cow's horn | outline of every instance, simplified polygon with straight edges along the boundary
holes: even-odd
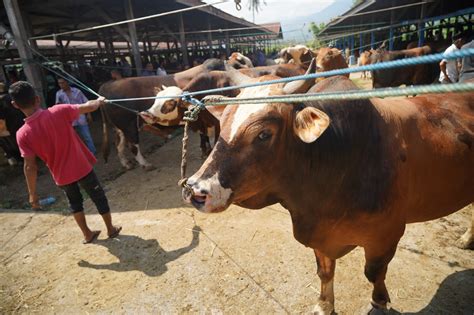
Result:
[[[307,92],[312,85],[313,85],[315,81],[314,78],[310,79],[294,81],[287,83],[283,88],[283,90],[284,94],[288,94],[303,93]],[[311,62],[306,72],[306,75],[311,74],[316,72],[316,62],[315,58],[312,58]]]

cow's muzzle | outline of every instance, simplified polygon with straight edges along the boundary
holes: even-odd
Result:
[[[140,117],[148,124],[153,124],[157,122],[158,118],[151,113],[152,112],[147,111],[143,111],[139,113]]]
[[[187,203],[192,205],[198,210],[204,212],[208,212],[204,210],[206,203],[207,198],[208,199],[209,195],[208,191],[198,188],[194,182],[189,180],[182,184],[182,194],[183,200]]]

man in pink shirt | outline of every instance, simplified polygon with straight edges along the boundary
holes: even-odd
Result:
[[[98,236],[101,231],[91,231],[87,225],[83,209],[83,199],[79,186],[85,190],[95,204],[105,223],[109,237],[113,238],[120,233],[121,227],[113,225],[107,198],[92,168],[96,161],[94,156],[80,139],[72,126],[72,122],[77,119],[80,115],[94,111],[104,104],[105,99],[101,98],[78,105],[67,104],[54,106],[46,110],[40,109],[40,98],[36,96],[33,88],[28,82],[20,81],[12,84],[9,90],[13,106],[21,110],[26,115],[25,124],[17,131],[17,140],[24,162],[24,171],[29,193],[29,200],[33,208],[39,208],[38,199],[36,192],[37,166],[36,156],[43,160],[48,167],[56,183],[66,194],[74,217],[84,236],[84,243],[92,243]]]

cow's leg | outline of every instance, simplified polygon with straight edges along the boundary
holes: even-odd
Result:
[[[131,152],[134,154],[136,160],[142,168],[143,168],[148,171],[155,169],[153,165],[148,162],[143,156],[141,153],[140,148],[138,143],[136,144],[131,144],[130,147]]]
[[[114,128],[115,131],[117,136],[117,150],[119,159],[122,165],[128,170],[132,169],[133,165],[130,161],[126,156],[125,154],[125,150],[127,143],[127,141],[123,132],[123,131],[117,128]]]
[[[459,240],[459,245],[461,248],[474,250],[474,204],[471,204],[471,219],[470,226],[467,230],[462,236]]]
[[[370,314],[374,314],[383,313],[387,308],[387,304],[391,301],[385,285],[385,278],[388,266],[389,263],[395,254],[399,238],[394,241],[389,243],[385,242],[380,242],[371,246],[364,247],[366,263],[364,270],[365,275],[369,281],[373,284],[374,288],[373,288]]]
[[[316,314],[321,315],[331,314],[334,310],[334,289],[333,285],[336,262],[334,259],[331,259],[323,254],[319,251],[315,249],[314,251],[316,258],[318,268],[317,273],[320,279],[321,283],[321,288],[319,300],[313,311],[315,315]]]

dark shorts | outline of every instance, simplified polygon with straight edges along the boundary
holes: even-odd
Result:
[[[106,196],[104,191],[98,180],[96,175],[93,169],[88,175],[77,181],[67,185],[59,186],[65,193],[68,199],[71,209],[73,213],[80,212],[84,210],[83,205],[83,197],[81,193],[80,188],[84,189],[96,206],[98,211],[102,215],[107,213],[111,211],[110,210]]]

